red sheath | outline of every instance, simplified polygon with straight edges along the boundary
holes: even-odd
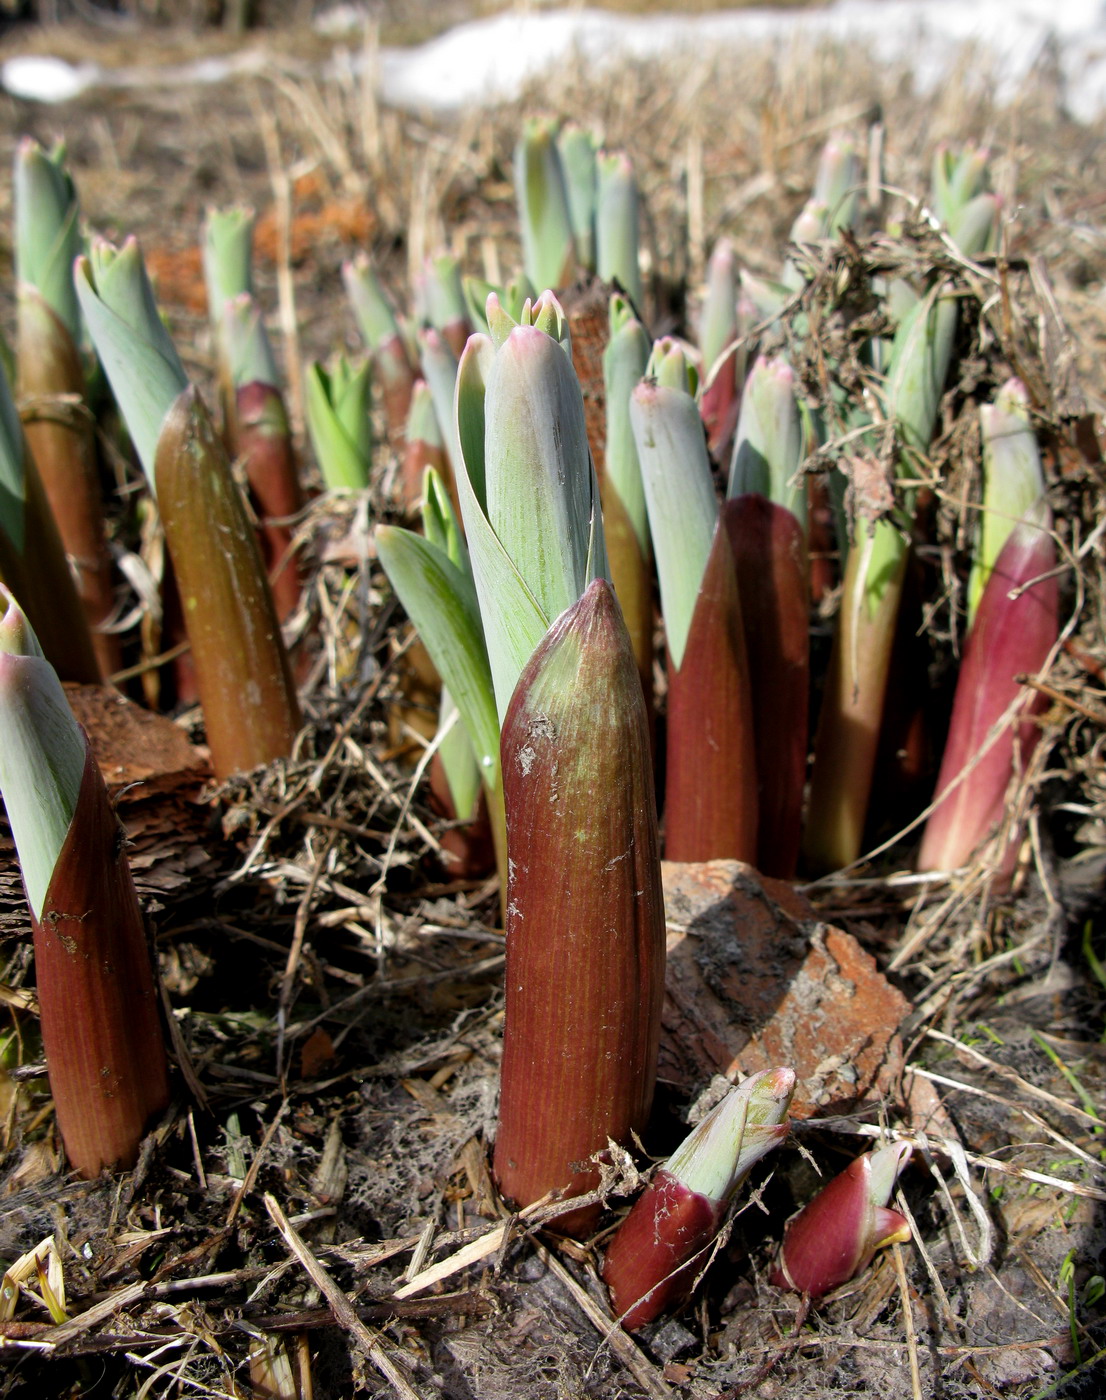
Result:
[[[602,1275],[610,1290],[613,1310],[627,1330],[638,1329],[684,1300],[691,1290],[701,1261],[693,1257],[710,1244],[717,1232],[720,1215],[717,1203],[693,1191],[661,1167],[610,1243]]]
[[[586,1159],[645,1127],[655,1083],[663,992],[664,922],[650,752],[642,693],[630,644],[613,591],[600,579],[553,624],[521,675],[503,724],[501,749],[508,836],[506,1011],[500,1112],[493,1165],[503,1193],[523,1206],[560,1187],[572,1195],[594,1187],[599,1175]],[[597,1207],[559,1219],[559,1229],[586,1230],[599,1211]]]
[[[381,387],[389,435],[397,449],[403,442],[413,387],[417,376],[411,365],[406,348],[398,335],[394,335],[381,342],[372,355],[374,367]]]
[[[772,1273],[771,1282],[778,1287],[791,1288],[817,1299],[850,1280],[869,1263],[877,1247],[906,1224],[905,1217],[888,1207],[874,1205],[871,1196],[871,1156],[861,1156],[827,1184],[788,1226],[781,1251],[780,1266]]]
[[[700,402],[700,413],[707,433],[709,450],[716,461],[728,458],[739,416],[741,396],[737,383],[738,358],[742,351],[734,349],[727,356],[703,391]]]
[[[240,386],[236,396],[237,439],[234,451],[243,458],[250,494],[258,519],[259,542],[279,618],[283,621],[291,615],[299,604],[302,588],[298,561],[288,555],[294,534],[290,526],[273,522],[297,515],[304,503],[283,397],[277,387],[257,381]]]
[[[1014,677],[1039,671],[1058,635],[1058,580],[1048,575],[1055,565],[1055,546],[1048,531],[1019,523],[1007,538],[983,592],[961,664],[947,742],[936,789],[940,794],[982,749],[989,731],[1022,689]],[[997,827],[1003,815],[1006,793],[1017,759],[1023,768],[1041,734],[1031,717],[1048,703],[1038,692],[1029,697],[1020,719],[1007,727],[958,786],[939,805],[928,820],[918,860],[919,870],[953,869],[965,863],[978,845]],[[1009,598],[1010,591],[1025,588],[1016,598]]]
[[[44,902],[41,919],[33,922],[37,985],[43,1041],[60,1132],[72,1166],[85,1178],[95,1177],[106,1167],[128,1167],[134,1164],[143,1133],[153,1116],[165,1109],[169,1096],[166,1056],[142,917],[125,854],[123,834],[96,764],[88,748],[77,805]]]
[[[757,770],[759,784],[758,869],[774,878],[793,879],[798,859],[808,740],[809,666],[809,574],[803,529],[792,511],[756,493],[745,493],[728,502],[723,512],[734,556],[750,681]]]
[[[758,802],[750,685],[733,553],[724,521],[729,502],[716,528],[679,670],[669,661],[665,819],[665,856],[672,861],[700,861],[721,858],[756,863]]]

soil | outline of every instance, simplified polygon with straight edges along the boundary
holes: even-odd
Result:
[[[501,1041],[503,946],[494,878],[453,879],[438,861],[443,826],[413,772],[418,749],[400,715],[410,633],[373,558],[363,510],[324,497],[302,522],[312,603],[292,631],[326,639],[302,666],[305,731],[292,761],[213,788],[198,713],[177,707],[161,731],[94,694],[83,709],[132,842],[132,863],[155,940],[176,1069],[174,1102],[131,1172],[80,1183],[66,1175],[37,1042],[27,916],[10,843],[0,827],[0,1261],[52,1242],[65,1279],[65,1322],[26,1293],[4,1332],[0,1395],[341,1397],[357,1393],[473,1400],[664,1396],[1098,1397],[1106,1380],[1104,1111],[1106,1068],[1106,783],[1102,777],[1105,598],[1100,551],[1088,551],[1063,584],[1070,643],[1052,675],[1050,728],[1032,776],[1032,838],[1009,890],[976,871],[942,885],[909,880],[910,834],[850,875],[785,890],[743,868],[668,868],[671,966],[659,1099],[645,1147],[663,1156],[712,1073],[750,1072],[785,1054],[802,1057],[802,1112],[789,1147],[757,1174],[691,1305],[631,1340],[612,1323],[596,1272],[605,1238],[564,1242],[531,1217],[505,1231],[488,1167]],[[197,240],[206,207],[249,202],[258,212],[256,279],[288,366],[359,344],[339,278],[342,260],[367,248],[400,305],[425,254],[449,247],[469,270],[499,281],[518,264],[510,155],[525,111],[569,113],[632,151],[645,198],[652,330],[683,332],[713,239],[729,233],[745,266],[772,277],[827,133],[879,118],[891,187],[922,192],[938,142],[986,141],[1010,219],[998,309],[969,271],[947,264],[970,308],[940,449],[946,483],[928,572],[927,675],[939,703],[959,645],[955,612],[936,582],[963,568],[969,542],[964,505],[979,474],[970,407],[1014,370],[1032,387],[1063,539],[1076,551],[1102,521],[1105,479],[1098,442],[1106,390],[1106,173],[1101,132],[1069,121],[1046,62],[1017,102],[998,108],[982,61],[922,103],[905,74],[833,49],[685,68],[629,64],[613,81],[560,72],[520,104],[438,120],[381,108],[359,80],[323,76],[327,43],[283,13],[260,35],[269,60],[258,74],[208,86],[143,84],[44,109],[0,95],[0,171],[10,171],[17,137],[65,138],[88,226],[115,239],[138,235],[176,342],[201,385],[215,380]],[[767,1282],[783,1219],[884,1129],[916,1143],[901,1194],[914,1234],[810,1313]],[[149,68],[236,44],[221,33],[144,24],[126,35],[69,21],[58,29],[9,28],[4,46]],[[896,253],[859,247],[816,268],[808,311],[853,269],[862,283],[880,256],[941,266],[948,253],[924,227],[908,226]],[[396,454],[380,424],[371,516],[395,519]],[[10,181],[0,181],[0,315],[11,332]],[[435,25],[430,6],[381,10],[384,39]],[[608,1229],[639,1177],[628,1161],[611,1168]],[[848,363],[848,324],[826,316],[822,353]],[[111,522],[120,555],[139,550],[133,518],[119,507]],[[892,802],[873,817],[873,847],[904,825]],[[756,995],[741,996],[740,958],[756,960]],[[397,1298],[401,1284],[438,1263],[441,1277]],[[299,378],[291,372],[289,406],[303,445]],[[832,599],[816,625],[815,656],[828,637]],[[734,931],[756,925],[760,953]]]

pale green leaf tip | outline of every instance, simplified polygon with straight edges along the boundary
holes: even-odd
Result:
[[[249,383],[258,382],[274,386],[279,384],[279,377],[269,338],[265,328],[260,308],[251,293],[245,292],[226,300],[223,309],[223,324],[233,383],[237,388]]]
[[[160,317],[137,241],[129,236],[120,249],[103,239],[94,239],[88,257],[78,258],[73,275],[79,299],[93,342],[148,478],[152,484],[157,443],[166,412],[189,384],[181,359]]]
[[[347,357],[339,355],[327,366],[313,361],[305,371],[307,426],[314,450],[329,489],[363,489],[368,483],[371,470],[372,437],[368,398],[370,365],[367,360],[352,364]]]
[[[377,351],[388,341],[400,335],[397,319],[393,309],[386,297],[377,275],[367,255],[359,252],[354,258],[343,263],[342,272],[343,282],[361,334],[370,349]]]
[[[66,166],[66,145],[59,141],[48,152],[32,138],[24,136],[17,149],[13,187],[14,215],[13,240],[17,278],[33,286],[63,323],[76,342],[80,334],[80,313],[72,278],[72,265],[80,245],[76,191]]]
[[[205,214],[203,260],[210,318],[217,323],[226,301],[243,293],[252,292],[252,269],[253,235],[256,217],[253,209],[241,205],[224,209],[209,208]]]
[[[869,1194],[872,1205],[885,1206],[889,1200],[893,1191],[898,1177],[912,1154],[912,1145],[908,1142],[895,1142],[871,1153],[868,1181]]]
[[[729,497],[748,492],[760,493],[773,502],[788,509],[805,523],[805,484],[796,479],[803,457],[803,435],[793,369],[783,355],[758,357],[745,385],[732,456],[728,492]]]
[[[421,272],[416,275],[414,288],[416,304],[421,318],[441,331],[455,323],[468,323],[468,314],[458,260],[448,253],[426,256]]]
[[[1018,522],[1044,497],[1045,485],[1036,436],[1030,424],[1028,392],[1022,382],[1013,377],[1000,388],[993,404],[980,406],[980,419],[984,453],[984,485],[980,528],[968,593],[969,617],[973,619],[989,575],[1006,540]]]
[[[492,291],[488,296],[485,307],[485,315],[490,335],[497,349],[502,346],[510,334],[519,323],[503,306],[496,292]]]
[[[34,918],[41,917],[45,897],[75,809],[85,768],[86,743],[54,670],[43,657],[31,627],[9,591],[0,585],[0,756],[0,785]]]
[[[610,297],[608,310],[609,318],[610,339],[614,338],[629,324],[636,319],[632,305],[624,294],[616,291]]]
[[[663,387],[677,390],[695,396],[698,384],[698,369],[695,362],[696,352],[691,346],[676,337],[666,336],[655,341],[646,369],[646,377],[654,380]]]
[[[43,652],[29,621],[13,595],[4,584],[0,582],[0,652],[17,656],[44,657]]]
[[[491,336],[498,351],[516,328],[525,327],[537,329],[559,342],[564,350],[570,354],[570,333],[568,319],[560,302],[552,290],[547,289],[538,296],[525,298],[516,317],[503,305],[496,291],[489,293],[486,305],[486,318]]]
[[[827,236],[829,225],[829,205],[821,198],[811,198],[804,206],[795,220],[790,233],[791,242],[799,245],[817,242]]]
[[[434,406],[432,393],[429,386],[424,379],[419,378],[414,382],[411,392],[411,399],[405,426],[405,439],[408,444],[415,442],[423,442],[433,446],[443,447],[444,441]]]
[[[781,1142],[786,1135],[784,1123],[797,1080],[793,1070],[784,1067],[752,1075],[735,1087],[701,1120],[668,1161],[665,1169],[688,1189],[716,1202],[725,1202],[755,1163]]]

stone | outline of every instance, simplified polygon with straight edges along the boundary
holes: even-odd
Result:
[[[747,864],[723,860],[700,863],[663,863],[668,956],[659,1077],[689,1092],[719,1073],[733,1079],[781,1065],[793,1067],[798,1081],[791,1114],[800,1117],[847,1112],[876,1096],[901,1106],[904,1053],[898,1029],[911,1009],[910,1001],[880,973],[874,960],[850,934],[821,922],[809,902],[788,883],[761,876]],[[937,1097],[909,1095],[913,1114]]]

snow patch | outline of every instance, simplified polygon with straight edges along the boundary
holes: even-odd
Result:
[[[584,9],[505,13],[463,24],[422,45],[410,48],[382,48],[375,61],[382,100],[409,109],[447,113],[517,98],[527,84],[567,62],[583,63],[598,72],[625,58],[640,59],[686,55],[689,60],[762,46],[783,49],[822,41],[863,46],[880,62],[907,64],[923,94],[944,82],[965,52],[975,51],[993,64],[1000,99],[1012,98],[1042,59],[1054,63],[1062,81],[1066,106],[1075,118],[1089,122],[1106,110],[1106,0],[840,0],[808,11],[752,9],[691,16],[669,15],[631,16]],[[255,70],[264,59],[256,48],[247,55],[162,68],[151,66],[112,70],[40,56],[15,56],[0,66],[0,85],[14,96],[43,103],[66,102],[96,86],[130,87],[221,80],[237,72]],[[364,20],[367,10],[345,3],[319,18],[330,33]],[[346,52],[333,58],[326,67],[347,72],[362,65],[362,54]]]

